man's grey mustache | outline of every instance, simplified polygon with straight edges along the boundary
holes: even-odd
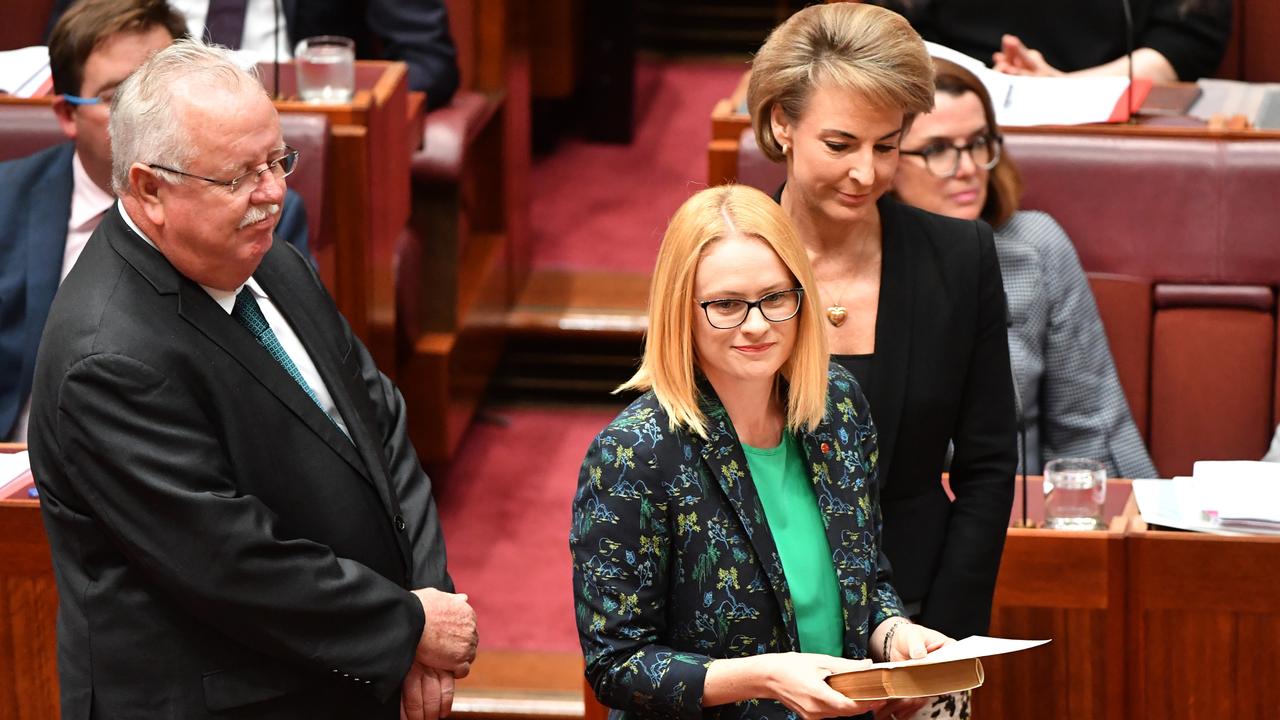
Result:
[[[279,204],[267,204],[265,205],[256,205],[249,208],[237,229],[239,229],[260,221],[278,213],[280,209]]]

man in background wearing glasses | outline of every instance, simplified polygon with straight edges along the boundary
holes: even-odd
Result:
[[[186,34],[186,20],[161,0],[81,0],[58,21],[51,35],[49,50],[55,93],[54,109],[63,132],[71,140],[26,157],[0,164],[0,440],[26,442],[28,402],[39,340],[56,290],[76,262],[89,237],[114,200],[110,182],[110,145],[107,129],[111,99],[116,87],[150,55]],[[300,197],[291,193],[276,233],[306,253],[307,223]]]
[[[59,591],[58,659],[64,717],[204,718],[433,718],[449,710],[454,678],[468,673],[476,645],[475,615],[464,595],[453,594],[431,487],[407,438],[404,401],[341,317],[305,255],[272,235],[298,153],[283,142],[277,112],[258,81],[240,69],[225,50],[182,39],[154,55],[117,88],[110,120],[113,188],[120,199],[106,214],[52,304],[32,391],[30,451]]]

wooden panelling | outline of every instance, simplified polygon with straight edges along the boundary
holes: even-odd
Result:
[[[1143,720],[1218,717],[1253,720],[1280,717],[1280,665],[1276,656],[1280,637],[1280,537],[1228,537],[1153,531],[1138,519],[1133,522],[1127,538],[1128,602],[1126,645],[1139,650],[1138,661],[1129,664],[1129,717]]]
[[[996,587],[990,632],[993,636],[1032,639],[1053,639],[1049,644],[1026,652],[983,660],[987,681],[973,696],[975,718],[1034,718],[1041,720],[1084,718],[1114,720],[1123,719],[1125,666],[1136,657],[1124,647],[1125,593],[1125,533],[1131,486],[1124,480],[1110,482],[1104,515],[1110,524],[1105,531],[1072,532],[1016,527],[1009,529]],[[1028,520],[1038,524],[1043,518],[1042,478],[1028,477]],[[1018,480],[1013,515],[1021,520],[1022,480]]]
[[[58,682],[56,668],[56,635],[57,593],[53,576],[51,561],[37,502],[32,500],[0,500],[0,717],[18,720],[45,720],[58,717]]]
[[[1107,695],[1111,685],[1119,692],[1118,679],[1109,677],[1110,669],[1098,649],[1105,646],[1107,638],[1107,612],[1099,610],[1068,610],[1046,607],[1000,607],[993,612],[991,634],[998,637],[1031,638],[1053,637],[1052,643],[1022,653],[983,659],[987,683],[973,694],[974,718],[1120,718],[1119,707],[1109,710]]]

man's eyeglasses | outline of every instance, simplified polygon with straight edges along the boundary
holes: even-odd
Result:
[[[292,173],[296,167],[299,154],[299,150],[286,145],[282,150],[283,154],[267,162],[263,167],[250,170],[230,180],[219,180],[176,170],[172,168],[156,164],[148,164],[150,168],[200,180],[216,185],[228,188],[232,194],[242,187],[255,188],[260,180],[262,173],[270,171],[277,179],[282,179]]]
[[[757,308],[766,320],[774,323],[783,322],[794,317],[800,309],[803,289],[793,288],[768,294],[754,301],[748,301],[740,299],[715,299],[696,302],[703,310],[711,326],[718,329],[733,329],[743,324],[752,308]]]
[[[995,167],[1000,160],[1002,147],[1002,137],[997,134],[980,135],[966,145],[956,145],[943,141],[932,143],[917,151],[900,150],[900,154],[923,157],[928,170],[937,177],[946,178],[952,177],[958,172],[961,158],[961,152],[968,152],[975,166],[989,170]]]
[[[67,94],[62,95],[63,99],[70,104],[78,106],[85,106],[100,105],[109,108],[116,92],[116,88],[110,88],[103,91],[96,96],[90,97],[84,97]]]

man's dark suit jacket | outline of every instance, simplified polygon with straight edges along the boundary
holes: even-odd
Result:
[[[254,275],[306,346],[350,431],[350,441],[245,329],[126,225],[116,207],[105,217],[55,299],[40,350],[33,393],[30,448],[59,591],[58,655],[63,718],[395,718],[400,684],[411,663],[425,618],[409,587],[452,589],[430,485],[407,438],[404,401],[351,332],[304,256],[278,238]]]
[[[921,623],[958,638],[987,632],[993,594],[1013,498],[1016,464],[1016,420],[1007,336],[1004,292],[992,232],[985,223],[960,221],[919,210],[885,196],[878,204],[882,220],[883,255],[871,383],[865,388],[879,437],[885,550],[893,569],[893,584],[905,602],[923,601]],[[949,476],[955,500],[950,502],[940,483],[949,442],[955,446]]]
[[[281,7],[286,20],[287,41],[292,48],[302,39],[319,35],[339,35],[353,38],[357,44],[357,57],[403,61],[408,65],[410,89],[427,92],[429,109],[448,104],[459,84],[456,50],[449,29],[445,0],[281,0]],[[76,0],[55,0],[49,30],[61,15]]]
[[[72,201],[74,144],[68,141],[25,157],[0,163],[0,440],[9,437],[31,388],[38,345],[60,278]],[[299,196],[289,191],[275,234],[298,248],[308,258],[306,211]]]

